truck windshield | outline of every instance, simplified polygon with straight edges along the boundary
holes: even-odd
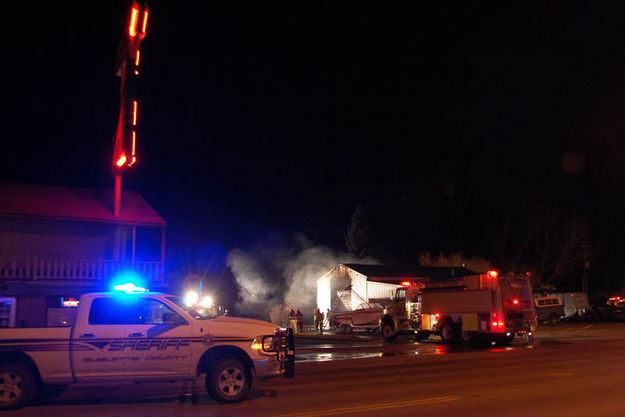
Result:
[[[197,307],[193,306],[188,306],[182,298],[174,297],[165,297],[170,301],[174,303],[187,312],[191,316],[197,319],[209,319],[217,317],[219,312],[216,307],[205,309],[201,309]]]

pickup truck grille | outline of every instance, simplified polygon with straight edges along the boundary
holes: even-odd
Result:
[[[276,351],[294,351],[294,338],[292,329],[289,328],[285,330],[276,330],[274,337],[274,347]]]

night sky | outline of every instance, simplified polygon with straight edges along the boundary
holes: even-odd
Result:
[[[124,187],[138,190],[169,223],[169,251],[175,253],[213,242],[225,248],[251,247],[274,235],[304,234],[315,243],[341,251],[351,215],[360,203],[368,208],[372,222],[393,249],[391,261],[410,262],[424,249],[487,257],[494,243],[491,233],[503,218],[513,217],[526,205],[542,201],[581,211],[591,224],[597,241],[605,242],[602,254],[593,266],[596,275],[621,277],[618,265],[624,245],[621,237],[625,219],[625,28],[624,7],[586,2],[545,1],[533,6],[495,3],[390,2],[158,2],[149,2],[151,12],[147,35],[142,44],[142,108],[137,167],[124,178]],[[124,30],[127,2],[103,2],[13,6],[4,16],[1,59],[4,158],[0,168],[0,181],[112,188],[109,167],[119,102],[119,80],[114,73],[117,48]]]

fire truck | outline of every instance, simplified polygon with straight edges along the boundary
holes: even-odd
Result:
[[[488,341],[503,345],[510,344],[516,335],[527,335],[529,341],[537,328],[536,315],[532,298],[531,284],[526,276],[510,274],[500,277],[497,271],[490,271],[486,273],[462,277],[438,278],[425,278],[403,283],[396,291],[393,300],[385,309],[379,321],[381,334],[387,340],[392,340],[398,336],[400,332],[410,331],[414,333],[417,340],[426,340],[431,334],[439,335],[443,342],[450,344],[458,343],[473,344]]]

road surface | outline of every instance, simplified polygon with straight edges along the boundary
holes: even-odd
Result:
[[[175,416],[270,416],[275,417],[372,416],[550,416],[625,416],[625,323],[565,326],[544,330],[535,345],[515,344],[512,348],[449,349],[434,340],[419,344],[405,339],[390,345],[374,338],[355,346],[353,340],[329,337],[323,340],[300,341],[302,358],[296,365],[296,379],[275,379],[256,383],[248,399],[240,404],[220,405],[208,399],[200,385],[194,398],[190,393],[193,387],[177,384],[101,386],[70,388],[60,397],[41,404],[4,414],[12,416]]]

